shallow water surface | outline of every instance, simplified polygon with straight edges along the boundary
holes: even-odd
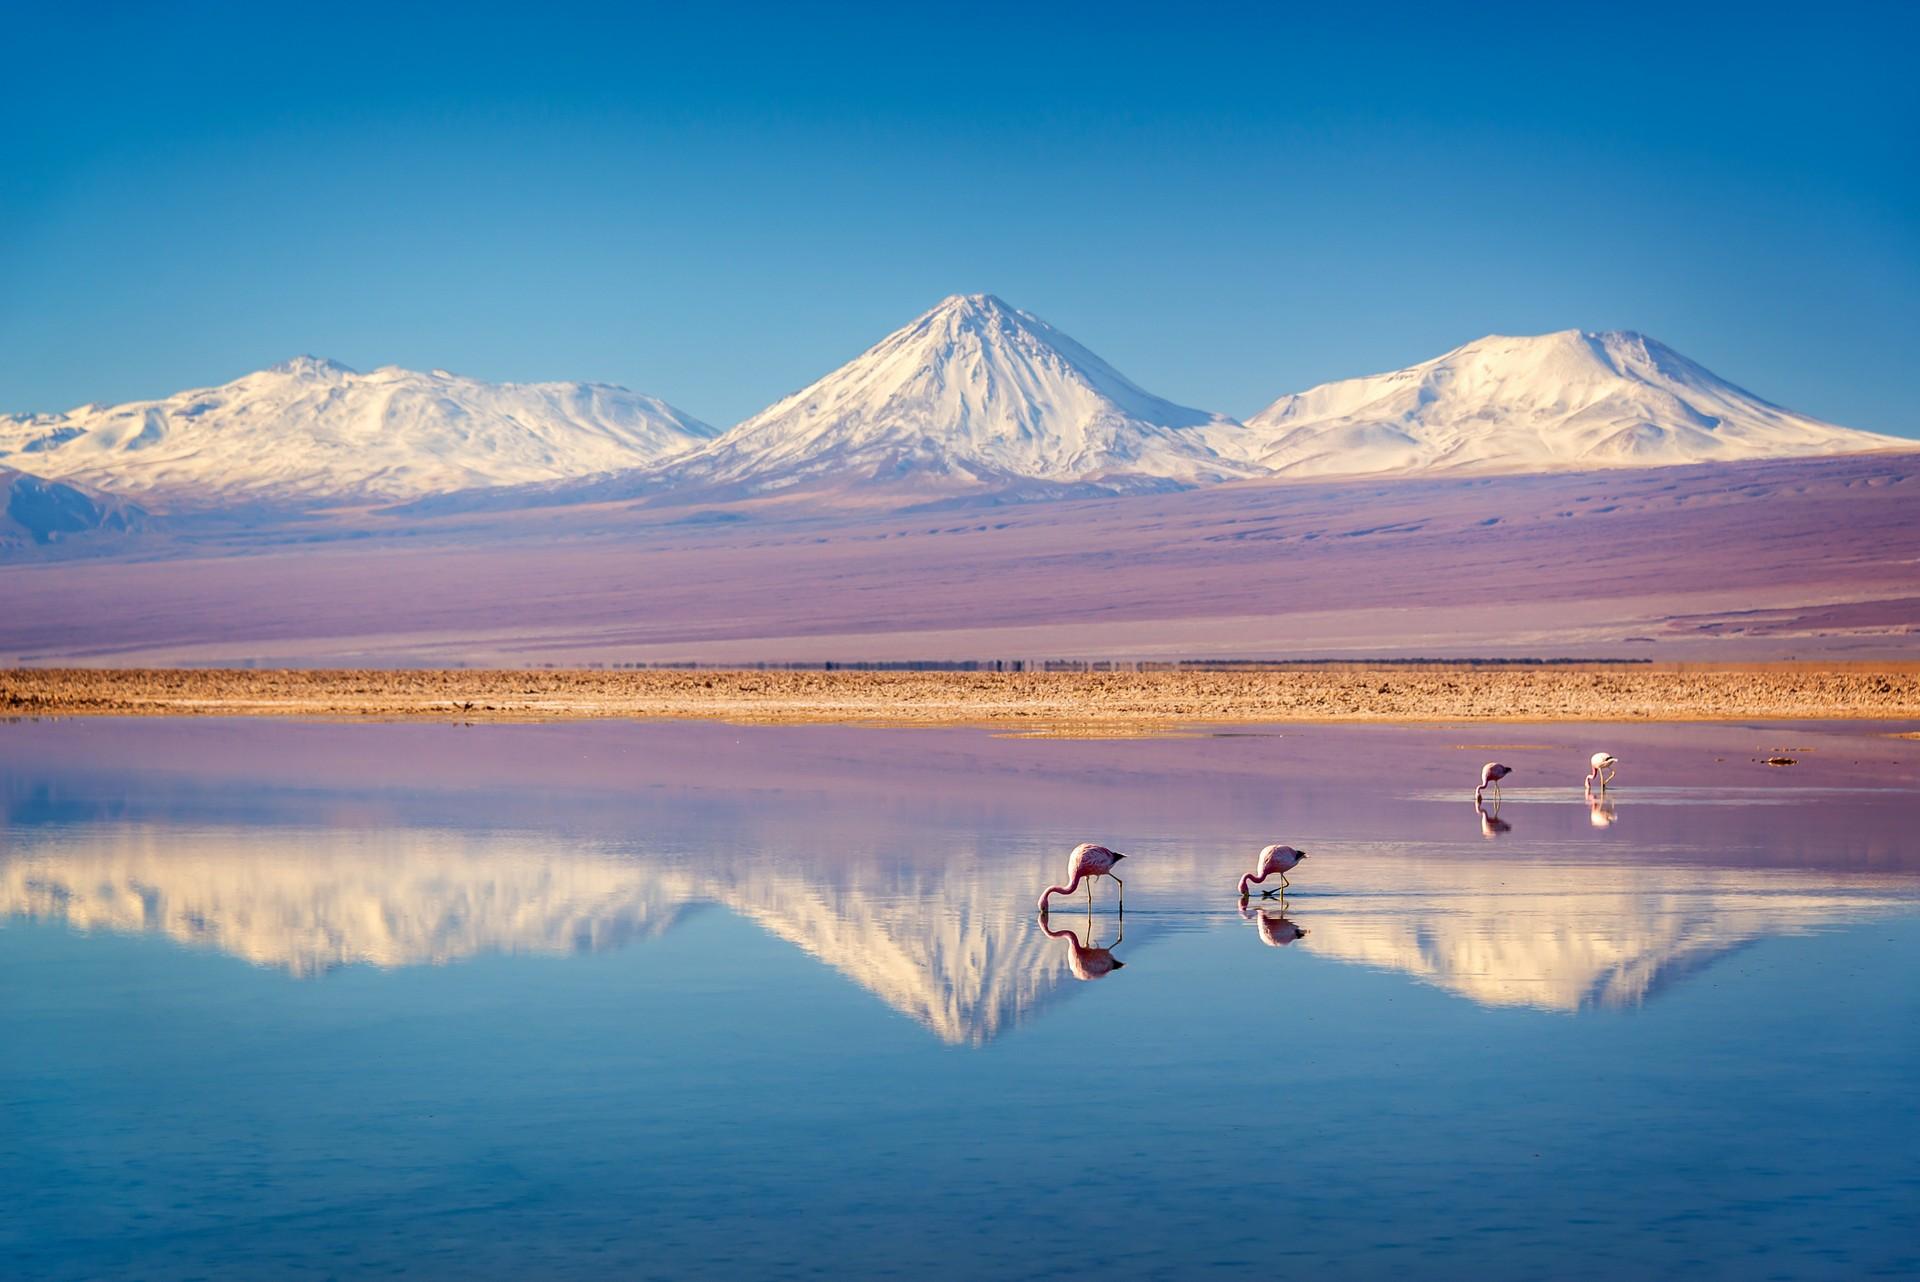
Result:
[[[1311,727],[1156,741],[1007,739],[965,729],[747,728],[693,723],[505,726],[84,720],[0,723],[0,1253],[11,1276],[58,1278],[901,1276],[1165,1277],[1300,1270],[1327,1277],[1850,1277],[1920,1273],[1920,989],[1920,745],[1879,726]],[[1033,910],[1081,839],[1126,850],[1124,913],[1112,884]],[[1237,876],[1274,840],[1310,851],[1285,898],[1235,902]],[[1497,757],[1516,767],[1497,806],[1471,801],[1480,763]],[[1604,797],[1583,794],[1584,757],[1601,747],[1623,759]]]

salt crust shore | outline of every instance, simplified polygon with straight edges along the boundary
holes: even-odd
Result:
[[[1920,719],[1920,664],[1779,664],[1732,665],[1303,665],[1227,671],[1055,672],[1048,673],[675,670],[497,671],[462,670],[0,669],[0,716],[274,716],[479,721],[531,721],[600,718],[691,718],[740,722],[979,725],[1037,734],[1120,734],[1165,732],[1189,725],[1290,722]]]

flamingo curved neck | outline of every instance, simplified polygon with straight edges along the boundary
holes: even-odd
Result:
[[[1068,884],[1049,887],[1041,896],[1039,902],[1040,911],[1046,912],[1048,898],[1056,894],[1071,894],[1080,886],[1086,875],[1082,873],[1074,876]]]
[[[1242,897],[1246,896],[1250,885],[1262,883],[1266,879],[1266,875],[1249,872],[1241,879],[1239,890]]]

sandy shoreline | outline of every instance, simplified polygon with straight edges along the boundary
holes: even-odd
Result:
[[[514,721],[604,718],[690,718],[748,722],[982,724],[1015,731],[1123,733],[1199,724],[1305,721],[1576,721],[1920,718],[1920,664],[1607,665],[1306,665],[1253,670],[1041,673],[673,670],[499,671],[436,670],[0,669],[0,716],[97,715],[360,717],[468,721]]]

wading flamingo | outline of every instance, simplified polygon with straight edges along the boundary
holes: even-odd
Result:
[[[1256,912],[1243,906],[1240,910],[1243,916],[1255,921],[1258,936],[1265,945],[1272,947],[1284,947],[1306,936],[1309,931],[1298,926],[1284,915],[1284,910],[1261,910]]]
[[[1112,956],[1112,949],[1122,943],[1123,933],[1117,934],[1111,946],[1097,947],[1091,945],[1093,926],[1090,918],[1087,930],[1087,942],[1083,942],[1071,927],[1055,930],[1047,924],[1044,912],[1040,922],[1043,932],[1053,938],[1062,938],[1068,941],[1068,961],[1070,972],[1076,980],[1085,981],[1103,978],[1112,972],[1125,967],[1125,963]]]
[[[1499,781],[1513,772],[1512,768],[1500,762],[1490,762],[1483,767],[1480,784],[1475,793],[1477,802],[1489,786],[1493,787],[1496,799],[1500,796]]]
[[[1590,759],[1590,771],[1586,779],[1586,784],[1589,789],[1597,778],[1600,782],[1600,786],[1604,790],[1616,773],[1617,757],[1604,752],[1596,752]]]
[[[1069,854],[1066,883],[1048,888],[1040,897],[1038,908],[1041,917],[1047,915],[1049,898],[1056,894],[1072,894],[1079,888],[1082,882],[1086,881],[1089,906],[1092,901],[1092,879],[1102,876],[1112,877],[1123,896],[1123,883],[1112,871],[1117,862],[1127,856],[1102,846],[1090,843],[1082,843]]]
[[[1262,891],[1263,898],[1271,897],[1279,891],[1291,887],[1285,874],[1307,856],[1306,852],[1296,850],[1289,846],[1276,844],[1265,847],[1258,855],[1254,870],[1244,875],[1239,884],[1239,897],[1244,902],[1249,896],[1249,885],[1260,883],[1277,874],[1281,880],[1280,887]]]

